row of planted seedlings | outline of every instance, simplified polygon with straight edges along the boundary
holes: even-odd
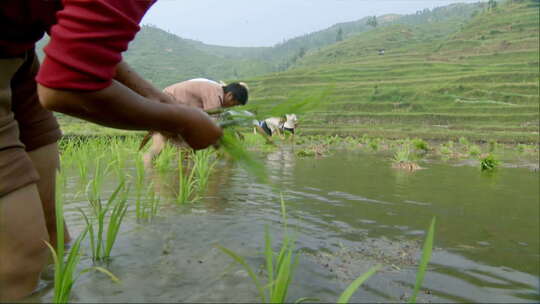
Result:
[[[318,156],[324,156],[331,148],[342,147],[349,149],[366,149],[373,152],[378,152],[393,151],[392,156],[392,166],[395,168],[413,171],[421,168],[417,162],[427,157],[438,157],[443,160],[472,158],[479,160],[479,166],[482,171],[491,171],[497,168],[501,164],[500,155],[505,147],[501,144],[491,140],[483,149],[480,145],[471,142],[464,137],[459,138],[456,142],[449,140],[443,143],[436,145],[432,145],[420,138],[409,138],[394,140],[385,140],[381,138],[364,136],[356,138],[351,136],[345,137],[336,136],[310,136],[296,141],[297,144],[308,145],[297,150],[296,154],[301,157]],[[519,144],[515,146],[519,154],[537,154],[537,147],[533,145]]]
[[[76,193],[73,198],[79,200],[83,198],[88,201],[88,208],[77,207],[86,226],[76,239],[67,254],[63,243],[59,241],[56,249],[49,245],[52,252],[55,265],[55,276],[53,302],[58,303],[68,303],[73,284],[80,275],[93,270],[107,274],[113,281],[120,281],[104,267],[111,261],[111,254],[130,205],[134,205],[135,216],[138,221],[153,219],[158,213],[160,197],[154,190],[153,183],[147,183],[146,172],[141,153],[136,151],[140,140],[135,137],[129,137],[124,139],[99,137],[91,139],[78,138],[63,140],[60,144],[62,168],[57,176],[56,203],[56,214],[59,240],[64,239],[63,212],[66,196],[67,189],[68,172],[77,172],[78,180]],[[174,147],[167,147],[156,160],[155,169],[160,175],[169,172],[176,158],[179,178],[179,190],[175,202],[181,203],[194,202],[205,188],[216,161],[215,152],[211,150],[196,152],[178,152]],[[77,267],[83,252],[82,243],[88,238],[91,259],[94,266],[78,271]],[[117,185],[110,195],[105,196],[105,185],[110,185],[109,180],[117,180]],[[136,169],[130,171],[130,165]],[[186,153],[191,156],[186,159]],[[134,159],[132,165],[129,159]]]

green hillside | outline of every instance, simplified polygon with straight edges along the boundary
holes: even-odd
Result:
[[[307,134],[375,135],[389,137],[419,136],[428,139],[444,139],[464,136],[478,140],[494,139],[510,142],[516,141],[539,142],[539,12],[538,1],[508,1],[492,10],[485,9],[468,22],[450,19],[415,25],[390,25],[365,32],[305,56],[291,70],[249,80],[253,98],[250,107],[262,114],[272,115],[276,108],[287,108],[286,103],[293,104],[297,101],[308,99],[314,107],[309,104],[300,111],[302,131]],[[385,48],[385,55],[377,55],[380,48]],[[330,89],[331,95],[321,95]]]
[[[129,49],[124,55],[125,60],[141,74],[158,86],[162,88],[173,83],[193,78],[202,77],[218,80],[264,74],[271,71],[269,65],[262,61],[252,59],[232,58],[225,58],[203,52],[193,46],[186,40],[157,28],[150,26],[144,26],[130,45]]]
[[[192,78],[203,77],[219,80],[224,79],[238,79],[257,76],[279,71],[283,71],[296,64],[304,55],[371,29],[367,22],[367,17],[356,21],[340,23],[323,30],[307,34],[284,41],[272,47],[229,47],[205,44],[201,42],[182,38],[153,26],[143,26],[130,46],[124,57],[138,72],[151,81],[157,86],[162,88],[172,83]],[[454,25],[469,19],[472,14],[480,8],[482,4],[456,4],[429,10],[424,10],[411,15],[384,15],[378,17],[379,28],[397,23],[414,25],[433,21],[454,20]],[[48,38],[44,38],[37,45],[38,54],[43,55],[42,48],[48,42]],[[452,25],[449,30],[455,29]]]
[[[225,47],[221,46],[209,45],[200,42],[189,40],[185,40],[196,48],[208,54],[228,58],[257,59],[265,62],[271,66],[274,71],[282,71],[292,66],[303,56],[308,53],[313,52],[325,47],[363,32],[369,31],[372,27],[366,23],[370,17],[366,17],[355,21],[339,23],[322,30],[310,33],[286,40],[271,47],[249,48]],[[436,8],[432,10],[426,9],[410,15],[388,14],[377,17],[379,27],[391,26],[397,24],[414,25],[452,20],[452,24],[449,26],[448,31],[456,30],[455,26],[470,19],[472,15],[482,9],[485,4],[481,3],[467,4],[460,3]]]

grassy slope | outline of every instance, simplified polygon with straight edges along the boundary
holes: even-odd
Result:
[[[315,104],[324,103],[301,113],[302,132],[307,133],[357,135],[365,134],[388,137],[420,136],[429,139],[457,138],[463,136],[476,140],[494,139],[509,142],[538,142],[539,118],[539,5],[531,1],[519,1],[500,5],[496,11],[481,13],[467,23],[452,19],[423,25],[396,25],[372,30],[305,56],[294,69],[281,73],[255,78],[250,81],[253,99],[250,107],[269,115],[281,103],[309,98]],[[321,91],[332,88],[332,95],[319,102]],[[382,57],[376,53],[378,48],[386,48],[386,54]]]

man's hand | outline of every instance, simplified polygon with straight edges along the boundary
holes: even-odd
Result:
[[[170,138],[178,138],[178,135],[189,144],[190,147],[196,150],[206,148],[211,145],[216,146],[223,133],[222,129],[212,120],[210,116],[200,109],[193,107],[176,105],[178,111],[183,112],[178,115],[189,117],[186,122],[179,127],[178,131],[173,133],[169,132],[162,132],[163,135]]]

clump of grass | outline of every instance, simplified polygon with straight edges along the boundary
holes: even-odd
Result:
[[[377,151],[379,148],[379,140],[376,138],[369,140],[368,146],[374,151]]]
[[[393,162],[396,163],[404,163],[411,162],[412,160],[410,148],[411,147],[407,144],[403,144],[400,149],[396,151],[393,157]]]
[[[471,145],[469,148],[469,155],[474,157],[479,155],[481,154],[481,150],[479,146],[477,145]]]
[[[101,267],[91,267],[83,270],[76,274],[75,271],[80,260],[81,243],[88,231],[87,227],[76,239],[67,255],[67,259],[64,261],[65,246],[63,241],[64,239],[63,193],[65,178],[63,174],[59,174],[57,178],[55,200],[55,208],[57,235],[57,246],[56,251],[50,243],[45,242],[51,252],[55,267],[53,303],[68,303],[70,298],[72,287],[80,275],[91,270],[97,270],[109,276],[114,282],[119,282],[119,279],[106,269]]]
[[[178,160],[178,177],[179,183],[177,196],[176,201],[178,204],[182,204],[196,201],[196,190],[197,182],[195,178],[195,170],[188,170],[190,169],[184,170],[183,158],[183,154],[180,150]]]
[[[424,140],[419,138],[416,138],[411,141],[413,146],[415,147],[415,149],[425,152],[428,152],[429,150],[429,145]]]
[[[458,140],[461,145],[465,147],[468,147],[470,143],[467,139],[468,138],[462,137],[460,137],[459,140]]]
[[[497,168],[500,163],[500,161],[495,158],[493,154],[489,153],[488,155],[480,159],[480,167],[482,171],[491,171]]]
[[[147,190],[145,206],[144,204],[143,218],[148,219],[152,219],[157,215],[159,208],[160,198],[159,194],[158,196],[154,190],[154,184],[150,183]]]
[[[124,187],[124,182],[121,182],[109,198],[106,204],[104,205],[99,198],[95,200],[91,201],[93,219],[89,218],[82,209],[79,209],[85,219],[90,238],[90,245],[92,253],[92,258],[94,262],[99,261],[108,260],[118,234],[121,225],[127,209],[127,195],[129,190],[124,191],[118,202],[117,200],[119,193]],[[108,225],[105,232],[105,225],[107,214],[111,211]],[[107,235],[104,237],[104,232]]]
[[[205,190],[207,186],[208,180],[211,174],[211,173],[217,162],[215,156],[215,152],[209,149],[198,151],[194,151],[193,157],[194,165],[193,170],[195,171],[195,175],[197,182],[197,186],[199,193]]]
[[[311,157],[315,156],[315,151],[311,149],[307,148],[305,149],[301,149],[295,152],[298,157]]]
[[[170,145],[167,144],[155,160],[155,165],[158,171],[158,172],[163,173],[171,169],[172,167],[172,163],[174,156],[176,152],[176,148],[174,146]]]
[[[410,144],[408,142],[403,144],[402,145],[395,153],[393,157],[393,167],[395,168],[402,169],[406,169],[412,171],[414,171],[422,168],[419,165],[414,162],[414,158],[411,152]]]

